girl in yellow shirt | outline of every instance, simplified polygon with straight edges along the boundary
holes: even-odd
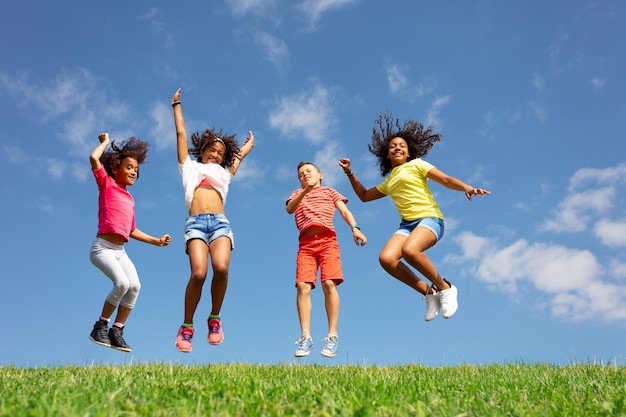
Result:
[[[385,244],[379,256],[380,265],[392,276],[425,296],[426,304],[425,320],[430,321],[438,315],[440,310],[444,318],[449,318],[458,310],[457,288],[441,276],[425,252],[442,238],[444,231],[444,218],[428,185],[428,178],[450,189],[464,192],[469,201],[475,195],[489,195],[489,191],[471,186],[456,178],[448,175],[420,158],[426,155],[433,145],[441,139],[441,135],[432,133],[432,126],[426,128],[419,122],[409,119],[403,125],[388,112],[379,116],[375,122],[371,142],[368,146],[370,152],[377,156],[381,174],[385,178],[379,185],[368,189],[360,183],[350,166],[350,158],[339,159],[339,165],[344,169],[355,192],[362,202],[367,202],[390,195],[401,218],[400,227]],[[430,286],[416,275],[407,263],[431,282]]]

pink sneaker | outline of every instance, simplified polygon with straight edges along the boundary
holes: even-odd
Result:
[[[185,327],[181,326],[179,329],[175,345],[178,350],[185,353],[189,353],[192,349],[192,340],[194,333],[194,329],[191,327]]]
[[[213,345],[217,345],[221,344],[224,338],[221,323],[221,319],[217,319],[208,319],[208,329],[209,327],[208,340],[209,344]]]

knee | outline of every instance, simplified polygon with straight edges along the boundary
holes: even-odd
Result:
[[[228,262],[217,262],[219,263],[214,263],[212,268],[214,277],[221,278],[228,278],[229,266]]]
[[[424,254],[424,252],[416,247],[415,245],[406,245],[402,247],[402,257],[405,259],[418,261]]]
[[[115,282],[113,292],[117,294],[121,297],[125,295],[131,288],[131,287],[130,283],[126,280],[119,280]]]
[[[194,284],[195,285],[203,285],[206,279],[206,271],[194,270],[192,270],[190,277],[190,283]]]
[[[329,294],[337,290],[337,286],[335,282],[331,279],[326,280],[322,282],[322,287],[323,291],[325,294]]]
[[[297,292],[298,294],[302,295],[306,295],[310,294],[312,286],[310,283],[306,282],[299,282],[296,284]]]
[[[398,259],[394,259],[395,257],[390,256],[387,254],[383,252],[382,251],[379,255],[379,262],[381,266],[385,269],[388,269],[393,267],[395,263],[397,263]]]

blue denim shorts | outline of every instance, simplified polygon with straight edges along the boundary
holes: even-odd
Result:
[[[434,217],[429,217],[410,221],[404,220],[401,221],[399,228],[394,234],[409,236],[414,229],[419,226],[424,227],[430,230],[435,236],[437,242],[443,237],[444,233],[444,222],[442,219]]]
[[[231,250],[234,250],[234,236],[228,220],[224,214],[199,214],[190,216],[186,220],[184,236],[185,236],[185,252],[187,253],[188,242],[193,239],[202,239],[208,246],[213,240],[226,235],[231,241]]]

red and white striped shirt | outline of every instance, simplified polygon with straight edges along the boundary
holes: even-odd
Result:
[[[334,233],[335,231],[333,220],[336,208],[336,203],[342,200],[345,204],[349,200],[333,188],[322,186],[312,188],[304,197],[296,209],[294,219],[301,236],[310,226],[320,226]],[[291,196],[287,199],[287,203],[301,193],[304,189],[297,189],[292,192]]]

